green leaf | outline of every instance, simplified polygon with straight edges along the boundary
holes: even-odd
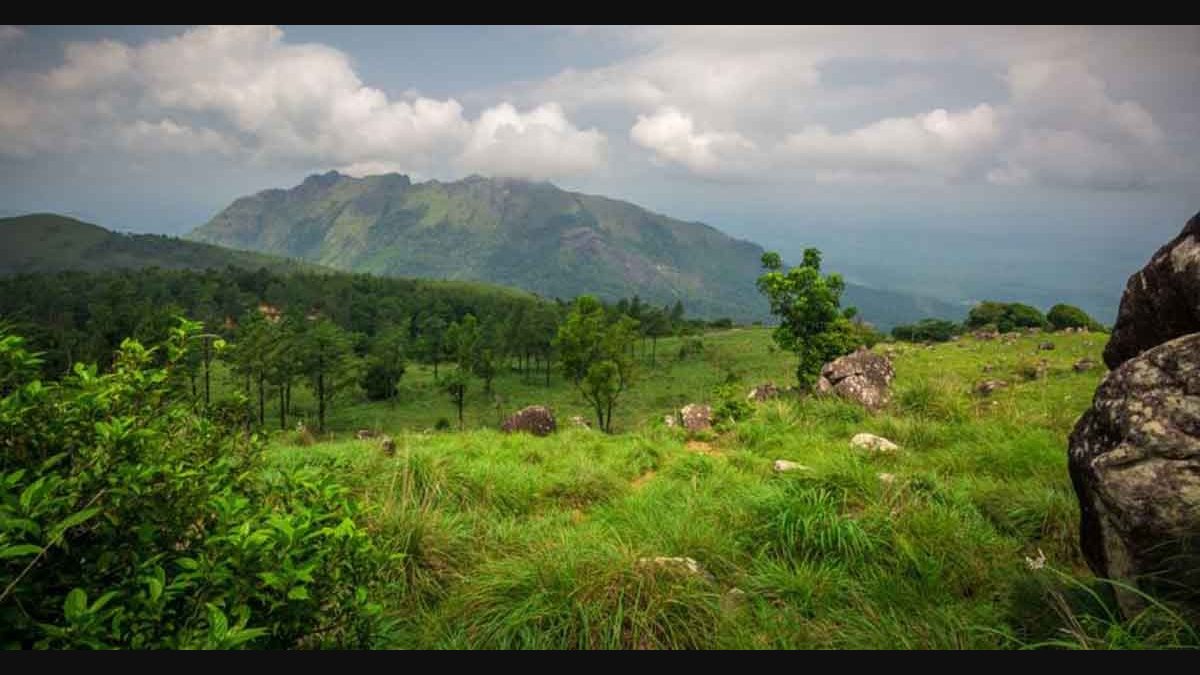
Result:
[[[210,634],[219,641],[224,639],[228,631],[228,621],[226,616],[217,606],[212,603],[206,603],[210,627]]]
[[[51,532],[51,539],[55,539],[70,528],[80,525],[93,517],[101,511],[100,507],[90,507],[72,515],[55,525]]]
[[[65,616],[69,622],[74,622],[83,616],[87,611],[87,599],[86,592],[80,588],[75,588],[69,592],[64,601],[64,612]]]
[[[287,597],[292,600],[307,600],[310,596],[307,588],[303,586],[296,586],[289,591]]]
[[[0,548],[0,559],[5,559],[41,553],[42,547],[30,544],[20,544],[18,545],[13,545]]]
[[[176,560],[176,562],[183,570],[193,571],[199,568],[199,564],[194,558],[183,557]]]
[[[163,582],[156,578],[147,578],[145,580],[148,586],[149,592],[149,597],[152,602],[158,600],[162,593],[164,588]]]

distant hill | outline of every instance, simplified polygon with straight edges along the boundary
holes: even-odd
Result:
[[[22,216],[0,219],[0,274],[31,272],[52,272],[64,270],[99,271],[126,268],[160,267],[167,269],[191,269],[224,268],[230,265],[250,269],[265,267],[274,271],[300,269],[317,270],[316,265],[245,251],[240,251],[163,235],[117,233],[99,226],[56,214],[31,214]]]
[[[769,318],[767,304],[755,288],[763,248],[751,242],[735,239],[706,224],[676,220],[626,202],[563,190],[549,183],[475,176],[458,181],[413,183],[406,175],[392,174],[355,178],[333,172],[311,176],[295,188],[267,190],[238,200],[187,236],[197,241],[298,258],[345,270],[411,277],[475,280],[516,286],[550,297],[570,298],[587,292],[608,299],[640,295],[642,299],[660,305],[682,300],[689,315],[707,318],[728,317],[743,321]],[[934,315],[959,319],[965,310],[937,300],[848,285],[845,303],[857,305],[866,319],[885,329],[897,323]]]

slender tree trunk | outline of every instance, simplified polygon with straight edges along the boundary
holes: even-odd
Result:
[[[291,381],[285,383],[285,410],[290,412],[291,408],[291,399],[290,395],[291,389]]]
[[[265,377],[264,373],[260,371],[259,376],[258,388],[259,398],[259,425],[261,426],[265,425]]]
[[[282,383],[279,388],[279,409],[280,427],[281,431],[286,431],[286,402],[285,387]]]
[[[550,386],[550,381],[551,359],[550,354],[547,354],[545,361],[545,386],[548,387]]]
[[[206,407],[210,405],[210,361],[211,357],[210,348],[210,338],[206,337],[204,339],[203,359],[204,371],[204,399]]]
[[[325,398],[324,373],[319,373],[317,378],[319,423],[319,432],[324,435],[325,429]]]
[[[652,339],[652,345],[651,364],[655,366],[656,360],[656,350],[657,334]]]
[[[438,378],[438,361],[436,357],[433,360],[433,361],[435,380]]]

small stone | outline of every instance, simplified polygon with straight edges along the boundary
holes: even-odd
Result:
[[[779,472],[784,472],[797,470],[808,471],[812,468],[801,464],[787,460],[774,460],[773,467],[774,471]]]
[[[899,450],[899,446],[887,439],[882,437],[867,433],[859,433],[854,436],[850,442],[852,446],[881,453],[889,453]]]
[[[895,481],[895,475],[890,473],[879,473],[877,477],[883,484],[888,485],[892,485]]]

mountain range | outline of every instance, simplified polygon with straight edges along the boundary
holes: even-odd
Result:
[[[547,297],[570,298],[587,292],[609,300],[636,295],[658,305],[682,301],[689,315],[707,318],[728,317],[741,321],[768,319],[768,307],[753,283],[761,271],[761,246],[735,238],[702,223],[677,220],[620,200],[563,190],[547,182],[473,176],[453,182],[413,182],[407,176],[396,173],[355,178],[333,171],[309,177],[291,189],[271,189],[238,199],[186,237],[193,241],[299,259],[341,270],[410,277],[483,281],[522,288]],[[934,315],[959,320],[966,308],[935,299],[848,284],[843,304],[856,306],[864,318],[885,330],[896,324]]]

